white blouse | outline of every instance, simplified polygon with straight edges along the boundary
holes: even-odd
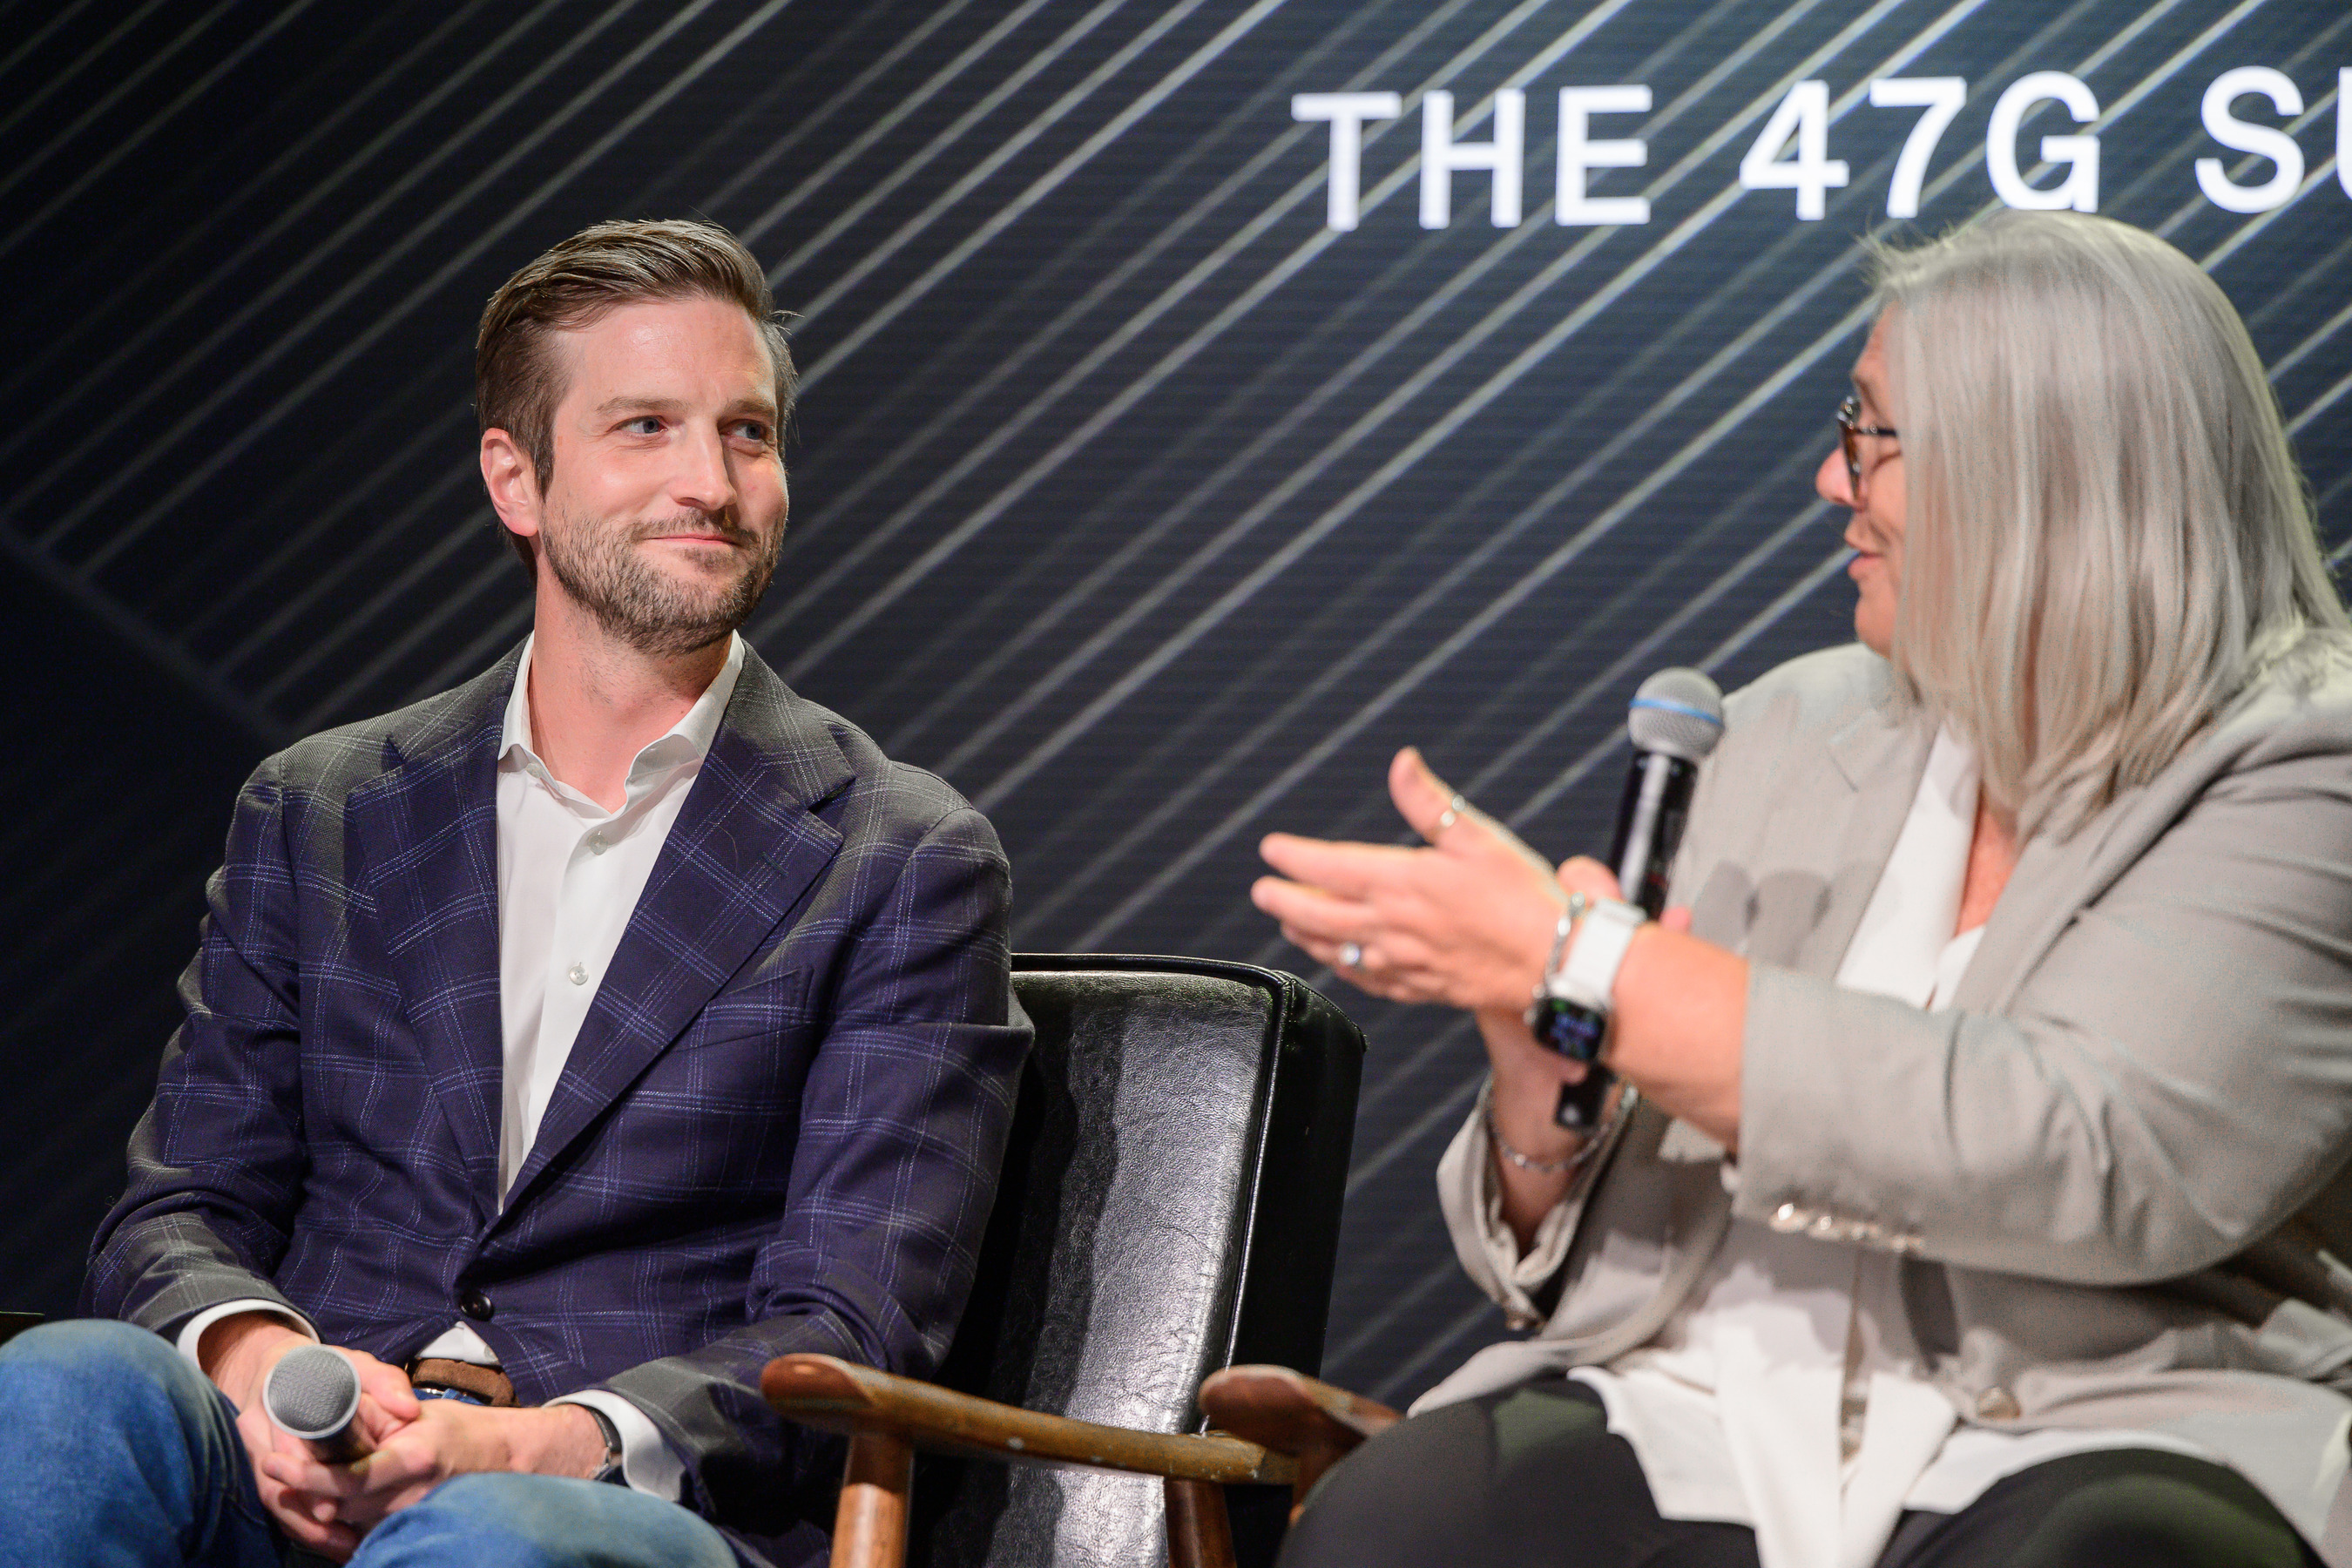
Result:
[[[1899,1259],[1889,1252],[1782,1233],[1739,1219],[1684,1308],[1651,1344],[1571,1375],[1597,1390],[1612,1429],[1633,1446],[1664,1518],[1737,1522],[1753,1528],[1763,1568],[1866,1568],[1878,1558],[1905,1509],[1958,1511],[2003,1477],[2064,1454],[2124,1446],[2214,1457],[2179,1440],[2149,1433],[2075,1430],[2011,1433],[1958,1425],[1958,1411],[1927,1379],[1899,1293]],[[1979,944],[1983,927],[1955,934],[1976,816],[1979,773],[1973,752],[1948,730],[1937,734],[1916,799],[1837,976],[1837,984],[1933,1009],[1947,1006]]]

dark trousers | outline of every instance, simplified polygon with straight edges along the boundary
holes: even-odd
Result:
[[[1528,1568],[1750,1568],[1759,1562],[1752,1532],[1743,1525],[1661,1519],[1630,1444],[1608,1432],[1599,1396],[1581,1384],[1559,1379],[1444,1407],[1402,1423],[1363,1446],[1320,1481],[1282,1551],[1281,1568],[1397,1568],[1454,1563]],[[1958,1515],[1906,1511],[1879,1564],[1889,1568],[2315,1568],[2318,1561],[2273,1505],[2236,1472],[2208,1462],[2153,1450],[2112,1450],[2060,1458],[2004,1479]]]

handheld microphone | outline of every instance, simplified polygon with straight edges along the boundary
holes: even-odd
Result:
[[[1724,723],[1721,691],[1709,677],[1695,669],[1674,668],[1656,672],[1640,686],[1629,708],[1628,731],[1634,752],[1623,789],[1610,858],[1624,899],[1654,920],[1664,911],[1669,875],[1701,763],[1720,739]],[[1589,1064],[1582,1081],[1563,1087],[1555,1119],[1560,1127],[1590,1132],[1599,1126],[1602,1103],[1615,1077],[1596,1060],[1607,1017],[1594,1014],[1579,1036],[1589,1042],[1590,1056],[1572,1051]]]
[[[350,1360],[331,1348],[315,1344],[295,1348],[278,1360],[266,1378],[261,1400],[272,1421],[281,1429],[306,1442],[316,1458],[328,1464],[349,1464],[365,1456],[371,1447],[355,1424],[362,1393],[358,1372]]]

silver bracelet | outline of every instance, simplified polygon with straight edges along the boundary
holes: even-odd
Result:
[[[1537,1160],[1513,1148],[1501,1132],[1491,1104],[1487,1106],[1486,1121],[1490,1138],[1499,1153],[1515,1167],[1534,1173],[1549,1175],[1573,1173],[1588,1161],[1604,1140],[1614,1121],[1614,1117],[1587,1138],[1580,1147],[1559,1160],[1548,1162]]]

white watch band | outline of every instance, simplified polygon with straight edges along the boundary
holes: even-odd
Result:
[[[1578,925],[1561,968],[1546,979],[1546,993],[1589,1011],[1605,1015],[1611,1011],[1614,980],[1634,933],[1648,919],[1637,906],[1613,900],[1600,900],[1591,904]]]

